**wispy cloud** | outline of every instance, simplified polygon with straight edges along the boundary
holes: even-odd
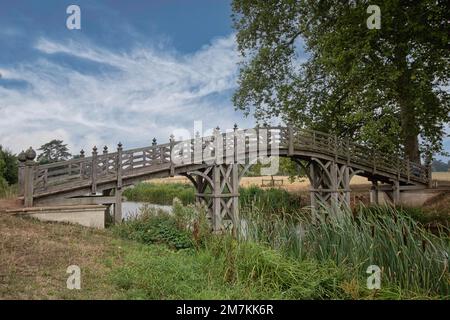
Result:
[[[238,55],[235,46],[234,35],[223,38],[217,38],[193,54],[181,55],[167,49],[140,47],[122,53],[85,42],[58,42],[43,38],[36,42],[35,48],[41,54],[35,60],[0,70],[4,80],[26,81],[28,85],[23,88],[9,88],[0,84],[0,143],[17,152],[31,145],[37,147],[53,138],[63,138],[75,153],[80,149],[105,144],[113,148],[119,140],[127,146],[147,145],[154,136],[165,141],[174,129],[184,128],[191,130],[194,120],[201,120],[208,126],[231,127],[235,121],[248,126],[252,120],[242,120],[242,116],[234,111],[229,97],[236,84]],[[75,67],[86,62],[100,67],[85,69]]]

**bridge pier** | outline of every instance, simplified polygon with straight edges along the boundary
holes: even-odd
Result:
[[[318,207],[323,206],[331,208],[332,212],[337,213],[350,207],[350,180],[360,171],[357,171],[345,164],[339,163],[333,160],[326,160],[314,158],[308,161],[303,161],[299,159],[293,159],[304,171],[308,177],[310,182],[310,194],[311,208],[313,215],[313,219],[315,219]]]
[[[239,182],[243,172],[249,166],[242,166],[236,163],[229,164],[216,164],[197,171],[192,171],[184,174],[193,184],[196,190],[196,202],[203,204],[207,208],[209,217],[211,220],[212,231],[216,233],[222,233],[231,226],[233,235],[237,234],[239,222]]]

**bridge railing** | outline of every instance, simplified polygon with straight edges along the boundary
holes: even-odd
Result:
[[[331,157],[369,168],[375,173],[388,173],[416,182],[427,183],[430,178],[430,173],[427,167],[390,155],[382,154],[367,147],[350,141],[346,139],[339,139],[334,135],[306,129],[295,129],[288,127],[275,126],[271,127],[258,127],[247,132],[235,129],[238,134],[223,133],[215,132],[213,135],[180,141],[175,141],[172,136],[170,143],[126,150],[122,150],[110,153],[106,152],[97,155],[96,148],[91,156],[51,164],[39,165],[34,168],[33,183],[35,194],[43,193],[49,189],[56,189],[74,185],[91,185],[94,193],[96,189],[95,185],[100,182],[117,179],[119,175],[124,177],[162,168],[171,168],[171,173],[175,165],[194,163],[200,161],[212,163],[216,158],[218,150],[216,145],[219,138],[223,146],[222,157],[243,155],[247,157],[255,150],[255,144],[258,151],[263,145],[270,155],[272,145],[293,153],[294,149],[313,152]],[[200,159],[198,155],[201,146],[201,152]]]

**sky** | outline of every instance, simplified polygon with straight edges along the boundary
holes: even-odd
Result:
[[[255,121],[234,110],[230,97],[236,87],[239,57],[236,49],[231,21],[231,9],[229,0],[212,0],[92,1],[74,1],[50,0],[44,1],[0,0],[0,144],[17,153],[31,146],[35,149],[52,139],[60,139],[67,143],[72,153],[77,155],[82,148],[89,152],[93,146],[115,148],[119,141],[127,148],[150,145],[153,136],[161,143],[167,142],[170,134],[181,135],[182,130],[194,132],[194,121],[203,121],[203,132],[218,126],[223,129],[232,127],[235,122],[241,127],[252,127]],[[68,30],[66,8],[73,3],[81,8],[81,30]]]
[[[247,118],[233,108],[231,97],[237,86],[238,64],[240,58],[236,49],[230,15],[231,11],[230,0],[48,0],[44,1],[22,0],[0,0],[0,144],[17,153],[31,146],[35,149],[53,139],[60,139],[67,143],[72,154],[77,154],[83,148],[88,154],[93,146],[115,148],[119,141],[127,148],[147,146],[155,136],[159,143],[165,143],[172,132],[177,137],[187,133],[194,134],[194,122],[201,121],[203,125],[202,131],[205,135],[215,126],[228,130],[236,123],[241,127],[252,127],[255,123],[252,117]],[[73,3],[81,8],[81,30],[69,30],[66,25],[69,15],[66,10]],[[450,139],[446,138],[444,143],[446,151],[450,151]]]

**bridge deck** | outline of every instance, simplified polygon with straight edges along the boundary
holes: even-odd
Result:
[[[62,195],[69,196],[90,193],[127,185],[155,177],[166,177],[176,174],[183,174],[221,162],[227,163],[236,162],[248,164],[270,155],[295,158],[299,161],[315,159],[331,161],[349,166],[359,174],[373,180],[387,182],[395,180],[404,185],[416,186],[425,188],[431,179],[429,168],[391,155],[383,154],[347,140],[339,139],[334,135],[308,130],[295,130],[289,127],[262,127],[248,130],[238,130],[228,133],[217,133],[211,136],[176,142],[172,139],[170,143],[127,150],[123,150],[120,145],[117,152],[97,154],[96,149],[91,156],[44,165],[33,166],[33,195],[35,199]]]

